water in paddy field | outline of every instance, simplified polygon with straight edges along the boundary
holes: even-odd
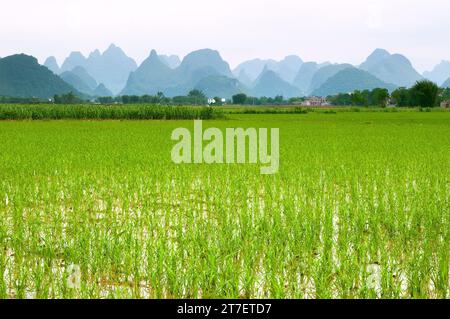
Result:
[[[318,114],[269,116],[261,115],[236,115],[231,119],[215,121],[206,124],[224,129],[230,125],[280,127],[280,169],[278,174],[267,176],[259,174],[259,165],[174,165],[170,158],[172,130],[181,125],[192,125],[191,121],[124,122],[0,122],[0,138],[5,142],[0,157],[0,248],[6,253],[0,255],[0,296],[18,298],[110,298],[236,297],[257,298],[440,298],[448,296],[448,200],[449,192],[446,162],[449,149],[442,137],[449,134],[448,115],[417,113],[399,114]]]

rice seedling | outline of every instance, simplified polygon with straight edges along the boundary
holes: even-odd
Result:
[[[352,112],[292,114],[227,114],[227,118],[204,121],[204,127],[266,127],[280,128],[280,170],[276,175],[260,175],[258,165],[193,165],[175,165],[171,160],[171,132],[178,127],[194,128],[191,120],[161,121],[0,121],[0,298],[449,298],[450,218],[449,200],[450,112]],[[114,118],[121,108],[92,117],[90,108],[80,106],[80,115],[61,116],[53,107],[44,107],[45,112],[57,112],[41,118]],[[179,109],[173,108],[159,118],[176,118]],[[7,107],[0,109],[1,118],[11,118]],[[139,110],[133,108],[128,118],[139,118]],[[24,108],[24,118],[30,118],[29,108]]]

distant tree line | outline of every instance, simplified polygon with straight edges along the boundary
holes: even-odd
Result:
[[[95,102],[102,104],[143,104],[166,105],[208,105],[208,99],[204,93],[198,90],[192,90],[185,96],[166,97],[161,91],[155,95],[145,95],[141,96],[133,95],[126,95],[114,97],[97,97],[94,101],[84,100],[71,93],[60,95],[55,95],[53,99],[25,98],[20,98],[0,97],[0,104],[46,104],[50,103],[61,104],[79,104]],[[214,106],[220,106],[229,103],[244,105],[256,105],[260,106],[267,105],[288,105],[299,104],[306,99],[301,97],[288,99],[284,99],[283,96],[277,96],[273,98],[267,97],[260,97],[260,98],[248,96],[244,94],[239,94],[234,96],[231,100],[227,100],[223,102],[221,97],[214,97]]]
[[[171,105],[206,105],[208,102],[208,100],[204,93],[198,90],[192,90],[185,96],[176,96],[171,98],[167,97],[161,92],[159,92],[155,95],[145,95],[141,96],[133,95],[126,95],[114,97],[100,97],[96,99],[97,102],[103,104],[148,104]]]
[[[70,93],[59,95],[55,95],[53,99],[53,102],[56,104],[80,104],[85,102],[85,100],[77,96],[72,92],[68,92]]]
[[[391,93],[386,89],[380,88],[376,88],[372,90],[356,90],[351,93],[343,93],[326,97],[331,105],[340,106],[368,106],[385,107],[391,104],[400,107],[438,107],[443,100],[450,100],[450,88],[440,88],[434,83],[428,80],[418,81],[412,88],[399,88]],[[0,104],[44,104],[48,103],[63,104],[78,104],[95,102],[101,104],[142,104],[165,105],[206,105],[212,101],[200,90],[192,90],[185,96],[166,97],[161,91],[154,95],[145,95],[141,96],[131,95],[126,95],[114,97],[98,97],[94,101],[85,100],[71,92],[66,94],[59,95],[55,95],[53,99],[28,98],[0,97]],[[253,105],[257,106],[272,105],[299,105],[307,99],[304,97],[297,97],[286,99],[280,95],[273,98],[269,97],[257,97],[247,96],[244,92],[233,96],[231,100],[224,103],[231,103],[235,105]],[[217,106],[224,104],[223,99],[215,96],[213,104]]]
[[[450,100],[450,88],[440,88],[432,82],[428,81],[421,81],[416,83],[416,85],[409,89],[405,88],[400,88],[394,91],[391,95],[394,102],[397,106],[402,107],[414,106],[429,107],[434,107],[439,106],[442,101],[446,100]]]
[[[441,101],[450,99],[450,88],[440,88],[434,83],[427,80],[419,81],[411,88],[398,88],[390,94],[386,89],[377,88],[371,91],[367,90],[361,91],[354,91],[353,93],[339,94],[335,96],[329,96],[328,99],[332,105],[353,106],[375,106],[384,107],[390,104],[400,107],[435,107],[440,105]]]
[[[126,104],[151,104],[174,105],[204,105],[208,104],[210,99],[200,90],[192,90],[185,96],[176,96],[171,98],[164,96],[164,94],[160,92],[156,95],[145,95],[141,96],[129,95],[125,95],[112,98],[113,97],[101,97],[96,99],[97,102],[103,104],[111,104],[115,103]],[[260,98],[248,96],[244,94],[238,94],[233,96],[231,100],[226,100],[226,98],[224,103],[222,97],[215,97],[212,99],[215,106],[220,106],[224,104],[229,103],[244,105],[285,105],[294,104],[295,101],[301,101],[305,98],[295,98],[287,100],[282,97],[284,96],[276,96],[275,98],[261,97]]]
[[[0,104],[35,104],[50,103],[49,99],[44,99],[32,97],[31,98],[11,97],[0,96]]]
[[[356,89],[353,93],[344,93],[333,96],[328,97],[329,102],[333,105],[352,106],[373,106],[386,107],[390,100],[390,95],[387,89],[376,88],[372,90],[365,90],[361,91]]]
[[[306,99],[302,97],[297,97],[288,99],[284,99],[284,97],[280,95],[273,98],[269,97],[256,97],[248,96],[243,93],[233,95],[232,99],[232,103],[236,105],[288,105],[299,104]]]
[[[94,100],[87,100],[79,97],[72,92],[60,95],[54,95],[53,99],[29,98],[7,97],[0,96],[0,104],[46,104],[50,103],[59,104],[79,104],[96,102],[102,104],[147,104],[170,105],[204,105],[208,104],[208,99],[203,92],[196,90],[192,90],[185,96],[176,96],[172,98],[167,97],[161,92],[159,92],[155,95],[146,95],[140,96],[130,95],[126,95],[114,97],[99,97]],[[222,99],[218,97],[214,98],[216,106],[222,104]]]

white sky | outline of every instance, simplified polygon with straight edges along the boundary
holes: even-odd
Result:
[[[314,0],[308,1],[290,0],[106,0],[0,0],[0,57],[22,52],[36,56],[42,62],[48,55],[55,55],[60,64],[71,51],[80,51],[86,55],[98,47],[102,52],[113,42],[140,63],[154,47],[161,54],[177,54],[181,57],[194,50],[208,47],[219,50],[222,55],[233,67],[245,60],[258,57],[279,59],[290,54],[296,54],[305,60],[360,63],[377,47],[385,48],[393,53],[401,53],[410,58],[416,68],[421,71],[431,68],[442,60],[450,60],[450,0]]]

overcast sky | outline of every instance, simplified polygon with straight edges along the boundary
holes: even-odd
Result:
[[[162,54],[177,54],[182,57],[191,51],[207,47],[219,50],[224,58],[233,66],[244,60],[257,57],[280,59],[287,55],[296,54],[305,60],[360,63],[377,47],[385,48],[393,53],[401,53],[407,56],[418,70],[423,71],[431,68],[442,60],[450,60],[450,0],[317,0],[311,1],[289,0],[81,0],[1,0],[0,13],[0,57],[21,52],[36,56],[42,62],[48,55],[55,55],[59,63],[72,51],[80,51],[86,55],[98,47],[102,52],[112,43],[118,45],[130,56],[141,62],[153,48]]]

